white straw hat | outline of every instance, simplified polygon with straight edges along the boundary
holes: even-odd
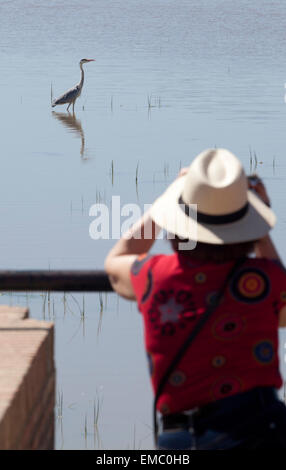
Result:
[[[276,218],[272,210],[262,202],[260,198],[252,191],[248,189],[248,182],[243,168],[238,158],[226,149],[208,149],[198,155],[191,164],[186,175],[177,178],[154,203],[151,208],[151,217],[159,226],[171,233],[183,238],[213,244],[229,244],[249,241],[259,239],[266,235],[275,224]]]

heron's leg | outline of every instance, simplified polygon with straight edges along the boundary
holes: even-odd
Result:
[[[71,104],[71,102],[70,102],[67,108],[67,112],[68,111]]]
[[[74,113],[75,100],[73,102],[73,115]]]

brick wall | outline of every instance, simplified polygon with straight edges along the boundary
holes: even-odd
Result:
[[[20,450],[42,450],[54,448],[54,416],[55,394],[54,339],[54,328],[52,322],[40,321],[28,318],[28,310],[24,308],[0,306],[0,450],[7,450],[11,449]]]

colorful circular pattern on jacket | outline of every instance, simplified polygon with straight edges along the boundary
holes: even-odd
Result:
[[[171,375],[169,379],[169,383],[173,386],[178,387],[184,384],[185,380],[186,380],[186,376],[182,371],[176,370]]]
[[[245,322],[243,318],[238,314],[226,314],[218,318],[214,323],[212,327],[212,331],[214,336],[218,339],[225,340],[231,340],[237,336],[241,333],[244,327]]]
[[[233,394],[238,393],[242,391],[242,387],[241,382],[238,377],[231,376],[233,377],[225,377],[220,379],[214,384],[212,388],[212,392],[213,396],[216,400],[221,399]]]
[[[268,340],[264,340],[255,344],[253,348],[253,354],[257,362],[261,364],[267,365],[271,363],[273,360],[275,355],[274,354],[274,347],[272,341]]]
[[[163,402],[159,406],[159,410],[163,416],[164,415],[170,413],[170,408],[168,404]]]
[[[239,272],[237,276],[235,276],[230,286],[230,291],[234,298],[239,301],[247,303],[254,303],[259,302],[265,299],[269,293],[270,287],[270,283],[268,278],[264,272],[256,268],[245,268]]]
[[[218,291],[212,291],[207,294],[205,300],[207,305],[215,305],[217,301],[219,293]]]
[[[226,363],[226,359],[225,356],[219,355],[214,357],[213,356],[212,362],[212,366],[216,368],[220,368],[221,367]]]
[[[206,279],[206,274],[202,272],[198,272],[195,276],[195,282],[200,284],[205,283]]]

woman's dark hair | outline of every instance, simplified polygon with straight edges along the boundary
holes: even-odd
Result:
[[[198,261],[206,262],[223,263],[243,257],[248,255],[254,252],[254,248],[255,240],[246,242],[219,245],[197,242],[195,248],[191,250],[179,250],[179,243],[186,243],[190,240],[180,238],[174,234],[174,238],[170,239],[171,244],[174,251]]]

